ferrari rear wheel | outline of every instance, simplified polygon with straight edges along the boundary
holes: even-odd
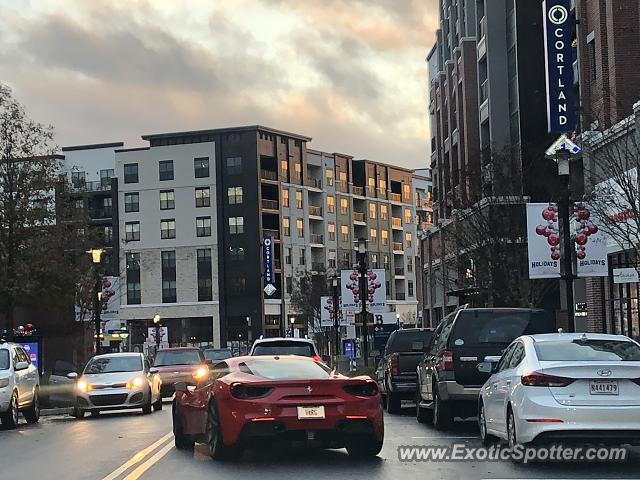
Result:
[[[174,441],[175,445],[178,450],[192,450],[194,447],[194,441],[192,440],[184,434],[182,424],[177,408],[176,404],[174,402],[173,411],[173,425]]]
[[[206,438],[209,455],[215,460],[229,460],[238,457],[241,452],[238,446],[233,446],[225,445],[223,441],[222,429],[216,405],[212,400],[209,405],[207,419]]]
[[[372,437],[370,438],[359,438],[348,444],[346,448],[349,455],[358,458],[369,458],[377,456],[380,452],[383,445],[383,441],[379,441]]]

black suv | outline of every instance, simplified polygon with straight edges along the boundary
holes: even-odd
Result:
[[[478,364],[486,361],[498,362],[505,348],[516,338],[522,335],[555,332],[555,322],[544,310],[534,309],[490,308],[467,308],[463,307],[446,316],[435,330],[428,350],[417,368],[416,414],[418,422],[423,423],[432,420],[435,427],[441,429],[447,428],[453,421],[454,417],[469,418],[477,415],[477,403],[480,390],[491,374],[478,371]]]

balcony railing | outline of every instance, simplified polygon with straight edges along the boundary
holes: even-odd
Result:
[[[354,186],[352,188],[352,193],[355,195],[360,196],[364,196],[364,187]]]
[[[393,242],[393,250],[396,251],[404,251],[403,244],[402,242]]]
[[[280,234],[279,230],[271,229],[263,229],[263,237],[270,237],[274,239],[280,239]]]
[[[488,99],[488,79],[481,84],[480,89],[480,102],[481,104]]]
[[[339,180],[338,182],[340,190],[344,192],[347,192],[348,182],[345,180]]]
[[[262,206],[264,209],[273,210],[278,210],[278,201],[276,200],[266,199],[262,199],[261,202]]]
[[[405,274],[405,272],[403,268],[395,268],[395,275],[398,276],[404,276]]]
[[[315,244],[324,244],[323,237],[323,235],[321,234],[310,234],[310,243]]]
[[[322,217],[322,207],[314,206],[309,206],[309,215],[318,217]]]
[[[487,29],[486,22],[486,16],[483,16],[480,21],[479,24],[480,28],[479,29],[479,40],[485,37],[486,33],[486,27]]]
[[[278,179],[278,173],[275,171],[268,170],[262,169],[261,172],[261,179],[277,181]]]
[[[402,201],[402,197],[401,194],[395,193],[390,193],[389,196],[390,200],[394,202],[400,202]]]
[[[324,263],[322,262],[312,262],[312,270],[318,272],[324,272],[326,268]]]
[[[71,192],[90,192],[111,191],[111,184],[109,179],[109,182],[93,181],[88,182],[84,181],[74,181],[69,184]]]
[[[322,181],[319,179],[311,178],[307,178],[307,184],[308,186],[320,189],[322,189]]]
[[[397,217],[392,217],[392,227],[397,228],[402,228],[402,219]]]
[[[359,222],[365,222],[365,214],[360,212],[355,212],[353,213],[354,221]]]
[[[88,216],[92,219],[100,219],[111,218],[113,215],[113,211],[112,207],[106,207],[102,208],[91,209]]]

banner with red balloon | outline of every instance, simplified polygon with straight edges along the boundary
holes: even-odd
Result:
[[[560,247],[561,239],[559,231],[557,203],[528,203],[527,208],[528,254],[529,266],[529,279],[560,278]]]
[[[385,269],[373,269],[368,271],[366,275],[367,285],[367,289],[364,293],[367,301],[367,311],[371,313],[381,313],[386,311],[386,294]],[[361,310],[361,304],[360,297],[363,292],[360,291],[359,273],[357,269],[349,270],[341,270],[341,286],[342,308],[344,312],[354,312],[359,313]]]
[[[576,271],[578,277],[608,277],[607,235],[599,228],[597,219],[595,219],[587,204],[579,202],[574,204],[573,211],[575,221],[574,224],[574,239],[576,247],[576,258],[577,264]]]

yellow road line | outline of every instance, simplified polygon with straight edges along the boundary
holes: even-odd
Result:
[[[132,473],[127,476],[124,480],[136,480],[150,468],[155,464],[174,448],[174,443],[169,443],[156,453],[148,460],[136,468]]]
[[[114,480],[134,465],[140,462],[148,455],[157,448],[168,440],[173,437],[173,433],[170,432],[155,442],[151,445],[137,453],[130,459],[124,464],[107,476],[101,480]]]

